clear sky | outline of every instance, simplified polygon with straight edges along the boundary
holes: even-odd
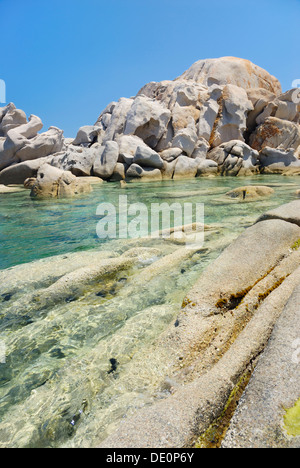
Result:
[[[24,109],[28,115],[32,113],[41,117],[47,129],[51,124],[64,129],[66,138],[75,136],[80,126],[94,124],[100,113],[112,100],[135,95],[143,85],[150,81],[158,81],[177,77],[197,60],[225,56],[236,56],[248,59],[266,69],[280,80],[285,91],[291,87],[293,80],[300,79],[300,43],[299,38],[300,0],[163,0],[0,0],[1,48],[0,79],[5,80],[7,88],[7,102],[13,101],[18,108]]]

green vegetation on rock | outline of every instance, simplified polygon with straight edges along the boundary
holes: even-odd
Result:
[[[300,399],[296,402],[295,406],[287,410],[286,414],[284,418],[285,428],[286,429],[288,434],[295,437],[300,436]]]
[[[293,250],[298,250],[300,247],[300,239],[299,239],[293,244],[292,249]]]

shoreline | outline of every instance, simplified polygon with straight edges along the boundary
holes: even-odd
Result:
[[[182,370],[177,372],[175,379],[182,381],[167,399],[137,412],[135,416],[124,420],[117,431],[101,444],[99,448],[148,448],[152,447],[169,448],[187,447],[209,429],[210,425],[221,416],[232,393],[249,366],[258,359],[258,367],[263,360],[269,339],[272,334],[276,322],[280,334],[283,320],[280,316],[285,314],[289,305],[297,307],[292,291],[299,289],[300,277],[298,244],[300,232],[300,221],[299,214],[300,202],[295,202],[293,212],[296,220],[285,221],[285,211],[291,207],[285,206],[265,217],[268,221],[259,221],[228,248],[204,273],[187,298],[179,318],[179,327],[174,331],[170,330],[164,335],[170,353],[176,349],[177,357],[180,361]],[[295,365],[288,368],[286,363],[281,373],[286,372],[285,384],[293,374],[294,387],[284,388],[279,395],[275,393],[277,413],[272,413],[273,423],[264,418],[264,413],[260,414],[260,432],[249,440],[251,429],[241,425],[238,432],[230,428],[230,435],[226,440],[227,445],[238,447],[242,445],[241,429],[249,435],[244,439],[247,446],[271,448],[297,446],[300,437],[291,440],[282,429],[284,414],[283,407],[291,407],[291,402],[298,400],[299,371]],[[250,254],[250,249],[268,233],[277,242],[262,244],[260,253]],[[260,404],[257,394],[258,402],[252,400],[253,412],[247,419],[247,424],[255,427],[258,414],[255,410],[255,403]],[[267,394],[268,380],[265,374],[263,391]],[[228,273],[234,271],[235,276],[229,282]],[[224,300],[222,308],[217,304],[220,297]],[[275,367],[280,364],[278,360],[269,365]],[[222,329],[215,337],[212,330]],[[250,387],[255,385],[255,378],[250,380]],[[233,296],[239,298],[231,306]],[[230,326],[222,324],[223,320],[229,321]],[[288,342],[285,347],[291,349],[292,344]],[[204,292],[211,291],[207,298]],[[237,424],[241,424],[237,414]],[[269,407],[266,400],[265,408]],[[289,401],[283,400],[288,396]]]
[[[294,289],[300,281],[299,265],[300,261],[299,252],[300,227],[299,215],[300,201],[296,200],[264,215],[228,246],[220,247],[222,254],[206,267],[184,300],[181,312],[163,305],[146,310],[145,319],[141,312],[139,320],[148,320],[156,314],[159,325],[160,317],[165,324],[161,330],[161,336],[151,335],[155,341],[138,352],[131,363],[111,355],[118,366],[131,366],[131,371],[137,377],[135,366],[141,366],[146,354],[148,362],[144,372],[153,373],[151,362],[160,369],[159,374],[165,377],[154,380],[151,393],[156,396],[142,404],[140,409],[131,420],[132,408],[117,432],[108,427],[109,437],[101,443],[101,447],[117,448],[122,447],[189,447],[197,445],[200,436],[208,432],[212,424],[221,417],[227,405],[238,389],[240,381],[246,371],[253,367],[263,359],[265,348],[273,329]],[[132,291],[138,292],[153,281],[156,286],[153,291],[158,292],[156,277],[163,278],[167,270],[176,270],[188,258],[193,258],[194,254],[176,244],[160,258],[162,245],[155,239],[141,239],[125,245],[123,251],[112,253],[101,251],[89,251],[61,255],[1,271],[5,293],[18,297],[18,291],[13,289],[13,284],[18,280],[21,303],[30,303],[30,316],[44,314],[66,301],[66,310],[78,310],[78,319],[83,320],[85,306],[81,299],[77,306],[75,301],[82,297],[88,298],[98,278],[115,277],[109,289],[120,280],[123,289],[123,282],[135,263],[146,262],[142,270],[138,269],[129,274],[126,286],[120,297],[130,297]],[[76,446],[87,428],[100,417],[91,413],[81,431],[81,425],[74,441],[70,440],[63,445]],[[230,444],[239,445],[239,437],[230,426]],[[100,365],[104,379],[109,367],[109,354],[107,360]],[[43,388],[51,396],[51,386],[65,384],[53,381],[48,388],[47,378]],[[93,360],[97,360],[102,346],[97,344],[92,352]],[[131,326],[137,325],[133,316],[128,322],[128,332],[124,331],[120,336],[128,335]],[[34,294],[24,298],[22,291],[29,288]],[[36,412],[33,394],[29,408],[33,403],[32,418]],[[94,398],[87,387],[88,400],[90,405]],[[279,442],[277,436],[276,443],[282,445],[290,443],[284,438]],[[292,396],[288,403],[280,402],[288,407],[293,407]],[[26,313],[29,320],[29,310],[23,311],[19,304],[19,314]],[[48,276],[51,270],[56,272],[52,279]],[[88,371],[93,375],[97,371],[97,367]],[[10,287],[8,281],[8,274],[12,274]],[[48,273],[47,265],[50,261],[52,266]],[[284,415],[280,413],[279,418],[282,424]],[[109,294],[105,300],[115,300]],[[253,384],[251,379],[245,390]],[[53,431],[58,430],[54,421]],[[74,361],[74,370],[79,366]],[[154,242],[147,246],[144,242]],[[132,256],[128,248],[133,248]],[[142,307],[137,303],[137,311]],[[99,299],[92,303],[99,304]],[[76,404],[73,411],[76,415]],[[37,338],[40,332],[37,328]],[[292,441],[298,443],[297,438]]]

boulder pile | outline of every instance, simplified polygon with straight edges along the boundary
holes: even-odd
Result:
[[[37,171],[45,162],[60,169],[70,171],[76,176],[97,176],[105,180],[152,180],[177,179],[217,175],[242,176],[260,173],[273,174],[300,174],[300,101],[297,88],[283,94],[279,81],[264,70],[247,60],[230,57],[216,59],[200,60],[178,78],[172,81],[152,82],[145,85],[134,98],[122,98],[117,102],[110,103],[103,111],[94,125],[81,127],[75,140],[64,139],[62,131],[54,127],[41,134],[42,122],[37,116],[30,116],[27,122],[25,113],[11,104],[0,110],[0,184],[22,183],[29,177],[36,177]]]

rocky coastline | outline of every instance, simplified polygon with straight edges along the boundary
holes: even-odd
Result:
[[[241,176],[257,174],[273,174],[296,175],[300,174],[300,161],[299,157],[300,139],[299,113],[300,107],[297,88],[283,93],[279,81],[264,70],[246,60],[230,57],[197,61],[190,69],[174,81],[152,82],[144,86],[134,98],[122,98],[117,102],[112,102],[103,111],[94,125],[81,127],[75,139],[64,138],[62,130],[52,126],[46,133],[38,133],[43,127],[41,120],[32,114],[27,121],[26,114],[12,103],[0,109],[0,185],[22,184],[28,179],[39,179],[39,171],[47,165],[71,173],[77,177],[95,177],[107,181],[157,181],[219,175],[228,176]],[[74,186],[82,185],[79,191],[89,190],[88,185],[78,181]],[[60,176],[52,170],[52,179],[56,184]],[[67,196],[63,190],[56,192],[56,196]],[[69,191],[68,196],[78,193],[77,189]],[[42,191],[38,189],[32,192],[34,197]],[[49,196],[49,190],[45,189],[45,196]]]
[[[110,248],[55,256],[0,271],[1,331],[9,352],[0,381],[4,396],[0,401],[0,447],[91,446],[103,448],[183,448],[187,447],[258,448],[300,448],[299,419],[300,343],[299,318],[300,270],[300,202],[295,183],[293,201],[257,215],[256,222],[248,223],[245,215],[242,234],[222,238],[220,224],[210,223],[203,226],[209,242],[201,248],[188,249],[173,236],[169,238],[127,240]],[[147,83],[134,98],[123,98],[108,105],[94,125],[81,127],[75,139],[65,138],[62,131],[54,126],[42,134],[43,123],[36,115],[27,116],[12,103],[0,110],[0,194],[3,198],[29,192],[32,199],[65,199],[91,194],[93,187],[117,181],[122,189],[134,182],[149,182],[154,193],[158,183],[173,180],[176,197],[176,181],[199,179],[223,176],[242,178],[240,186],[224,192],[214,206],[216,210],[224,203],[249,203],[275,196],[275,186],[258,184],[260,175],[300,176],[300,108],[298,91],[294,89],[283,93],[279,81],[264,70],[246,60],[225,57],[197,62],[176,80]],[[205,266],[178,309],[176,289],[186,290],[181,277],[203,257]],[[252,177],[252,184],[243,184],[244,177]],[[208,252],[219,252],[219,256],[209,257]]]
[[[101,444],[100,448],[149,448],[153,447],[172,448],[197,446],[200,439],[207,449],[213,441],[224,448],[299,448],[299,411],[294,415],[295,432],[291,433],[285,425],[286,410],[296,407],[299,396],[300,368],[296,346],[299,335],[299,319],[300,253],[299,249],[300,229],[300,201],[296,201],[263,215],[221,254],[219,258],[207,268],[185,299],[175,329],[171,327],[163,334],[158,345],[167,349],[173,373],[166,384],[169,391],[168,397],[149,406],[122,421],[118,429]],[[220,425],[228,403],[247,373],[253,375],[238,406],[219,440],[209,437],[211,425]]]

